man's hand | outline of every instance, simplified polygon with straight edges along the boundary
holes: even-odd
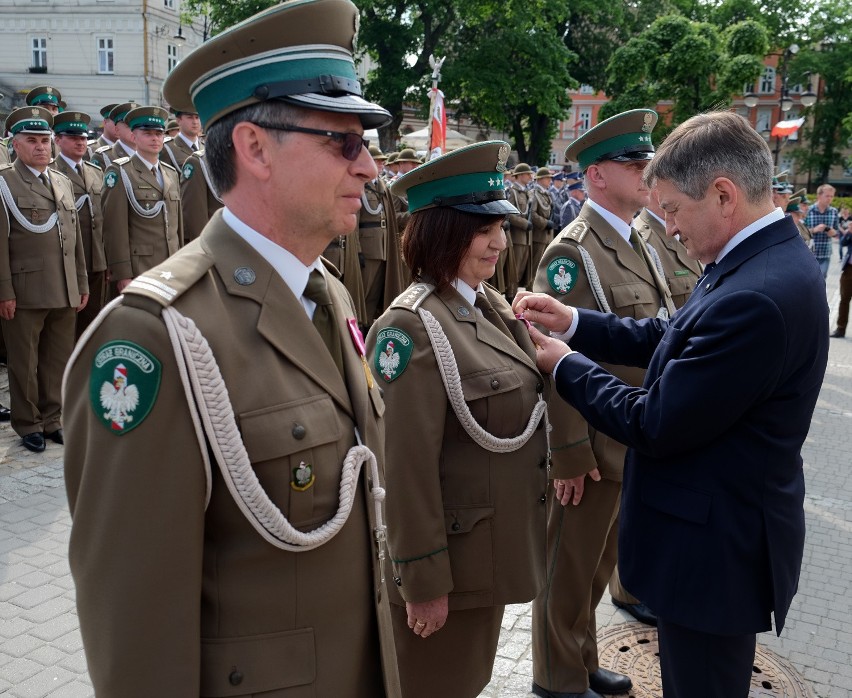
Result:
[[[564,355],[572,353],[572,351],[568,345],[561,341],[550,337],[543,334],[533,326],[528,326],[528,332],[536,347],[536,363],[538,368],[543,374],[550,374]]]
[[[820,223],[813,228],[813,233],[817,233],[825,231],[826,227],[827,227],[825,223]]]
[[[448,596],[446,595],[429,601],[416,603],[406,603],[406,607],[408,619],[408,625],[416,635],[425,638],[441,629],[446,622],[448,611]]]
[[[11,320],[14,318],[16,307],[16,299],[10,299],[12,300],[0,301],[0,318],[7,320]]]
[[[576,506],[580,503],[584,493],[584,484],[586,475],[582,475],[577,477],[569,479],[554,479],[555,495],[556,499],[565,507],[569,502]],[[601,477],[597,468],[595,468],[587,474],[594,481],[600,481]]]
[[[76,307],[76,312],[81,312],[86,306],[89,299],[89,294],[82,294],[81,297],[81,301],[80,305]]]
[[[126,287],[132,280],[133,279],[121,279],[123,280],[118,280],[116,283],[118,292],[122,292]]]
[[[530,322],[540,324],[552,332],[563,333],[569,329],[573,321],[573,309],[569,306],[564,305],[554,298],[545,294],[519,291],[513,302],[513,311],[517,314],[521,315]]]

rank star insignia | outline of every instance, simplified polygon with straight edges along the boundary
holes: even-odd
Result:
[[[169,271],[161,271],[160,273],[160,277],[164,279],[169,280],[173,278],[173,273]]]
[[[147,417],[156,401],[161,379],[161,365],[157,358],[141,346],[125,341],[113,341],[101,346],[96,353],[91,368],[89,386],[90,403],[96,417],[110,433],[120,436],[139,426]]]
[[[495,182],[493,178],[489,178],[488,183],[489,181],[489,186],[493,187]]]

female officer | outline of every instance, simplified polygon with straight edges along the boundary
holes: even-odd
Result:
[[[490,680],[505,604],[533,600],[544,582],[546,468],[548,457],[544,381],[535,366],[535,350],[522,321],[516,319],[501,293],[482,282],[494,274],[495,265],[506,244],[502,223],[507,214],[518,212],[505,198],[502,176],[509,152],[507,143],[492,141],[469,146],[426,163],[397,180],[391,191],[407,197],[411,217],[402,239],[403,255],[416,280],[374,324],[367,339],[374,373],[385,393],[387,514],[394,583],[389,583],[396,645],[404,697],[475,698]]]

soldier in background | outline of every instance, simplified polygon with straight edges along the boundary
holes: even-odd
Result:
[[[181,205],[183,213],[184,235],[185,244],[197,238],[203,228],[210,219],[215,211],[222,207],[223,203],[216,192],[210,175],[204,148],[190,155],[185,161],[180,171],[181,193]]]
[[[42,107],[24,107],[11,112],[5,123],[18,157],[14,164],[4,166],[0,172],[10,196],[2,196],[4,212],[0,217],[0,322],[8,351],[8,366],[12,427],[22,438],[23,446],[33,452],[45,451],[45,438],[60,444],[64,443],[61,418],[61,384],[63,371],[73,348],[76,313],[84,308],[89,299],[84,254],[72,186],[67,177],[48,168],[50,161],[52,113]]]
[[[105,191],[103,199],[105,252],[111,281],[115,286],[114,291],[121,292],[133,278],[157,265],[176,252],[183,243],[183,226],[180,199],[179,173],[168,164],[159,161],[168,112],[160,107],[145,106],[133,108],[121,120],[133,132],[137,150],[131,158],[118,158],[107,168],[104,177]]]
[[[187,158],[195,152],[201,149],[200,135],[201,131],[201,123],[197,113],[174,111],[175,118],[179,128],[178,133],[172,138],[167,137],[164,142],[163,148],[160,153],[161,161],[169,163],[179,172]]]
[[[545,249],[552,239],[555,226],[552,220],[553,202],[548,190],[552,181],[552,173],[548,168],[542,167],[537,170],[535,177],[535,183],[530,192],[530,216],[533,226],[532,230],[531,267],[536,269]]]
[[[103,120],[102,133],[96,141],[95,150],[104,146],[112,147],[118,139],[115,123],[110,117],[111,112],[118,104],[108,104],[102,107],[99,112]]]
[[[531,265],[531,247],[532,243],[531,198],[528,187],[533,177],[533,171],[527,163],[519,163],[513,170],[513,180],[511,188],[507,192],[507,200],[520,212],[516,214],[509,214],[507,218],[510,225],[509,231],[512,238],[512,244],[516,275],[507,291],[507,295],[514,296],[519,286],[528,287],[533,277],[533,271]]]
[[[59,90],[52,86],[47,85],[43,85],[34,88],[29,91],[24,99],[27,106],[38,106],[46,109],[54,116],[60,112],[60,103],[64,104]]]
[[[582,179],[582,172],[567,172],[565,189],[566,193],[566,199],[560,210],[560,217],[559,228],[563,229],[576,218],[579,214],[586,197],[584,186]]]
[[[173,138],[176,136],[180,129],[178,123],[176,119],[171,119],[167,122],[165,131],[166,137]]]
[[[391,180],[396,177],[399,172],[399,165],[395,162],[399,156],[399,152],[394,152],[388,153],[388,156],[385,165],[389,174],[387,179]]]
[[[77,313],[75,337],[78,338],[103,307],[106,297],[106,264],[102,231],[103,217],[102,210],[103,170],[82,158],[87,148],[87,137],[91,117],[86,113],[66,111],[53,118],[53,129],[59,154],[52,164],[52,168],[66,176],[71,183],[79,221],[89,289],[89,299],[84,309]]]
[[[109,117],[115,127],[115,132],[118,138],[113,146],[103,146],[96,149],[91,159],[93,163],[105,170],[115,159],[132,157],[135,153],[135,142],[132,131],[126,122],[126,115],[133,109],[138,108],[138,104],[131,102],[126,102],[118,105],[111,110]]]

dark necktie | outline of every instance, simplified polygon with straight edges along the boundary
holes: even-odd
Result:
[[[630,242],[633,248],[639,257],[644,260],[644,258],[641,247],[642,244],[638,233],[635,229],[631,227],[630,234]]]
[[[479,309],[482,313],[484,318],[499,330],[510,338],[514,343],[515,339],[499,315],[494,309],[487,297],[482,293],[476,293],[475,307]]]
[[[341,340],[335,319],[332,305],[324,275],[316,269],[311,272],[303,295],[317,304],[312,321],[319,334],[329,351],[341,375],[344,375]]]
[[[50,184],[47,176],[46,173],[41,173],[38,177],[47,189],[50,190]]]
[[[82,178],[83,174],[81,165],[79,164],[75,164],[75,168],[74,168],[77,174]]]

